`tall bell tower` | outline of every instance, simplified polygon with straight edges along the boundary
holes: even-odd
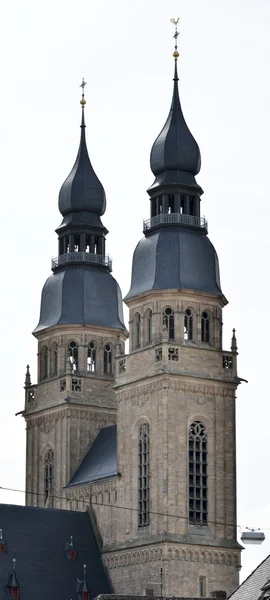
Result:
[[[100,219],[106,208],[106,199],[104,189],[93,169],[88,154],[85,133],[85,102],[83,80],[81,105],[82,111],[80,144],[75,164],[61,188],[59,196],[59,209],[63,219],[57,230],[59,247],[58,256],[52,260],[52,274],[47,280],[42,291],[40,319],[34,333],[38,343],[38,382],[32,386],[28,367],[25,382],[25,415],[27,434],[26,481],[26,503],[30,505],[66,508],[65,487],[101,428],[116,423],[116,409],[115,394],[112,388],[115,374],[115,354],[124,352],[124,345],[127,335],[123,319],[121,291],[111,274],[112,262],[105,250],[107,230]]]
[[[143,223],[144,236],[134,251],[131,286],[125,300],[129,309],[130,333],[130,354],[117,360],[118,436],[118,505],[124,509],[117,511],[117,548],[105,557],[117,593],[140,595],[151,586],[156,595],[190,597],[217,596],[224,599],[237,587],[241,551],[236,538],[235,392],[239,381],[237,375],[237,348],[234,330],[230,350],[224,350],[222,343],[222,312],[227,303],[221,287],[217,254],[208,237],[208,222],[201,215],[201,196],[203,192],[195,178],[201,168],[200,150],[185,121],[180,102],[178,86],[177,27],[175,35],[173,98],[167,121],[152,147],[150,163],[155,179],[148,191],[150,199],[150,218]]]

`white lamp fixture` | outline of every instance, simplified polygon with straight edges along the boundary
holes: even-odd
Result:
[[[245,544],[249,544],[258,545],[262,543],[265,539],[265,534],[259,530],[255,531],[254,529],[250,529],[246,528],[249,530],[242,532],[241,537],[241,541]]]

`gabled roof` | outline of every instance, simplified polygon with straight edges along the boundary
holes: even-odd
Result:
[[[7,554],[0,554],[0,598],[8,598],[8,591],[6,587],[8,576],[12,571],[12,560],[16,558],[16,573],[20,586],[21,599],[26,600],[47,600],[51,597],[55,600],[65,600],[76,596],[77,578],[83,579],[83,565],[87,564],[87,579],[93,599],[100,593],[110,593],[111,588],[96,542],[88,513],[51,509],[0,504],[0,526],[3,530],[3,537],[7,545]],[[77,560],[69,560],[65,550],[65,545],[72,534],[73,542],[78,553]]]
[[[81,464],[72,478],[67,487],[78,485],[95,481],[117,475],[117,429],[115,424],[101,429],[92,445],[89,449]]]
[[[233,593],[229,598],[229,600],[258,600],[261,594],[261,588],[267,581],[270,577],[270,554],[248,577]]]

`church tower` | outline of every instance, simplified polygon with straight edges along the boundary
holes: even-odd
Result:
[[[59,196],[59,209],[63,219],[56,232],[58,236],[58,256],[52,260],[52,274],[47,280],[43,288],[39,323],[33,333],[38,343],[38,383],[32,386],[28,366],[25,381],[25,415],[27,434],[26,480],[26,503],[30,505],[66,508],[64,487],[73,475],[89,447],[102,427],[116,423],[116,411],[115,394],[113,390],[115,357],[118,352],[124,354],[124,345],[127,335],[123,319],[121,294],[119,286],[111,274],[112,262],[105,250],[105,237],[108,232],[101,220],[106,208],[106,199],[104,189],[93,169],[88,155],[85,133],[85,102],[83,80],[81,101],[82,113],[80,144],[75,164],[61,188]]]
[[[236,538],[235,393],[239,380],[237,376],[237,345],[234,331],[230,352],[222,348],[222,312],[227,302],[221,288],[217,254],[208,237],[208,222],[201,215],[201,196],[203,191],[195,179],[201,166],[200,150],[185,121],[179,97],[177,60],[179,56],[176,43],[174,55],[175,64],[172,102],[167,120],[152,147],[150,162],[155,179],[148,191],[150,198],[150,218],[143,223],[144,236],[134,251],[131,286],[125,300],[129,310],[130,332],[130,350],[128,356],[116,358],[117,378],[116,385],[118,404],[118,505],[123,508],[117,511],[117,547],[103,554],[117,593],[140,595],[150,588],[158,596],[198,597],[211,596],[225,598],[237,587],[241,551]]]

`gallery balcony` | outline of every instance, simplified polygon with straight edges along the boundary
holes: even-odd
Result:
[[[143,221],[143,232],[146,233],[150,230],[160,227],[160,225],[166,225],[170,226],[177,225],[181,225],[198,229],[203,229],[207,235],[208,231],[208,223],[205,217],[198,217],[196,216],[178,213],[169,213],[163,214],[163,213]]]
[[[84,252],[70,252],[61,255],[52,259],[52,270],[54,270],[61,266],[68,264],[74,264],[85,263],[98,266],[102,266],[106,267],[110,271],[112,271],[112,260],[109,255],[102,255],[94,253]]]

